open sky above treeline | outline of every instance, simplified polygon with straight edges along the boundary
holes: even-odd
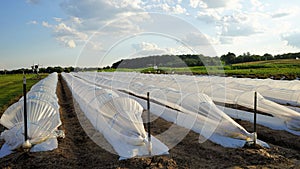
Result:
[[[152,55],[175,54],[203,54],[209,56],[219,56],[232,52],[238,55],[248,52],[260,55],[268,53],[273,55],[300,51],[300,19],[300,1],[294,0],[287,1],[275,0],[186,0],[114,0],[110,1],[102,0],[86,0],[82,1],[72,0],[21,0],[19,1],[3,1],[0,6],[1,22],[0,33],[1,37],[0,44],[0,70],[8,69],[29,68],[33,64],[39,64],[44,67],[57,65],[79,67],[102,67],[113,63],[121,59],[126,59]]]

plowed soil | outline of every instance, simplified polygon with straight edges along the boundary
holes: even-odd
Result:
[[[59,140],[59,147],[52,151],[47,152],[27,153],[20,150],[10,155],[0,159],[0,167],[3,168],[196,168],[256,168],[300,168],[300,137],[288,133],[284,131],[276,131],[262,126],[258,126],[258,138],[264,140],[270,145],[270,149],[260,148],[237,148],[239,149],[225,148],[208,140],[203,143],[199,143],[199,135],[191,130],[188,134],[182,141],[169,151],[169,155],[151,157],[135,158],[119,161],[119,156],[111,153],[103,149],[92,141],[81,126],[75,111],[80,110],[77,104],[73,102],[72,95],[64,80],[60,76],[59,78],[57,93],[59,100],[62,125],[60,129],[64,130],[66,137]],[[168,129],[172,124],[158,117],[152,124],[151,131],[154,136]],[[250,132],[253,125],[246,121],[236,120]],[[98,133],[100,139],[106,142],[102,135]],[[4,141],[0,141],[1,146]],[[0,128],[2,133],[3,128]]]

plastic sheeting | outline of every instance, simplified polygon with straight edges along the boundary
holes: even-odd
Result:
[[[253,109],[254,91],[258,91],[258,110],[280,119],[290,130],[299,131],[300,129],[300,114],[293,110],[285,107],[269,100],[269,99],[281,103],[287,103],[293,105],[297,105],[300,98],[300,89],[298,91],[299,81],[285,81],[267,80],[266,84],[263,79],[242,79],[221,77],[199,76],[200,77],[181,75],[158,75],[148,74],[130,73],[117,72],[113,73],[88,74],[90,80],[92,79],[97,83],[101,83],[102,79],[112,79],[111,83],[112,87],[123,88],[127,88],[128,91],[133,92],[141,92],[147,88],[150,88],[155,86],[161,88],[169,88],[165,90],[176,90],[185,93],[203,93],[211,97],[213,101],[221,103],[235,104],[238,105]],[[122,84],[122,86],[118,86],[118,84]],[[272,88],[273,85],[277,88]]]
[[[295,135],[300,135],[300,131],[297,131],[289,129],[285,123],[285,122],[278,118],[275,118],[270,116],[266,116],[261,114],[257,114],[257,124],[263,125],[275,130],[284,130],[294,134]],[[238,119],[249,121],[253,123],[254,119],[253,117],[253,113],[251,112],[225,107],[217,106],[225,110],[223,111],[231,117]]]
[[[27,94],[27,117],[28,135],[29,141],[33,146],[31,151],[45,151],[55,149],[58,145],[56,139],[57,134],[56,133],[57,129],[61,124],[59,113],[59,109],[58,100],[56,94],[56,88],[58,80],[57,73],[52,73],[45,78],[35,84]],[[8,129],[1,133],[1,138],[5,140],[5,144],[0,152],[0,156],[6,155],[5,151],[11,151],[21,146],[24,142],[24,102],[22,97],[19,101],[10,106],[3,114],[0,120],[0,123]]]
[[[292,81],[290,85],[285,81],[284,82],[272,80],[266,80],[273,82],[275,87],[275,82],[284,83],[281,85],[276,85],[282,87],[287,87],[287,89],[276,88],[271,90],[271,88],[264,83],[260,83],[264,86],[258,86],[259,83],[250,87],[253,82],[249,82],[249,84],[244,84],[236,85],[235,80],[238,82],[249,81],[253,80],[254,81],[263,82],[263,80],[251,79],[243,80],[235,78],[200,76],[199,77],[182,75],[165,75],[143,74],[135,73],[116,72],[112,73],[97,73],[99,74],[91,73],[77,73],[76,76],[80,76],[96,83],[103,85],[109,85],[111,87],[138,93],[154,87],[159,88],[160,91],[167,90],[179,91],[183,93],[196,93],[198,92],[206,94],[214,101],[224,103],[235,104],[243,106],[253,110],[254,91],[258,91],[258,110],[280,119],[284,122],[289,129],[299,131],[300,129],[300,114],[297,112],[269,100],[271,97],[275,100],[279,101],[279,100],[291,103],[296,103],[300,96],[298,90],[290,90],[296,88],[293,84],[297,84],[297,81]],[[264,93],[268,99],[263,97],[260,92]],[[176,99],[172,101],[176,104]]]
[[[62,74],[72,92],[74,98],[79,105],[81,109],[94,127],[104,135],[104,136],[113,147],[116,152],[123,158],[130,158],[136,156],[144,156],[149,154],[148,148],[149,144],[147,134],[144,129],[142,117],[143,107],[139,103],[132,99],[125,97],[120,97],[118,93],[111,90],[106,89],[89,84],[77,78],[75,78],[69,74]],[[168,153],[168,148],[158,140],[152,136],[152,155],[158,155]]]
[[[268,99],[281,104],[286,104],[296,106],[300,106],[300,89],[298,89],[294,87],[290,88],[287,85],[287,88],[276,88],[276,83],[282,81],[278,81],[272,80],[275,87],[267,85],[259,85],[255,84],[255,85],[251,83],[247,84],[248,81],[242,81],[238,80],[237,82],[233,81],[234,82],[227,83],[226,87],[229,88],[234,89],[238,89],[244,91],[256,91],[258,92]],[[289,82],[292,83],[296,83],[294,82]],[[298,85],[300,86],[300,82]],[[292,90],[295,89],[297,90]]]
[[[98,73],[94,74],[90,73],[76,73],[74,75],[96,84],[128,92],[140,97],[146,97],[146,93],[150,91],[151,99],[159,103],[180,111],[173,120],[173,122],[179,125],[195,131],[201,134],[208,139],[227,147],[243,146],[243,144],[233,145],[223,140],[219,140],[212,136],[218,135],[229,139],[237,139],[247,141],[253,141],[254,135],[246,131],[243,127],[238,124],[227,115],[215,106],[211,98],[204,94],[197,91],[191,92],[186,92],[184,91],[190,89],[197,84],[191,80],[187,82],[188,86],[179,78],[174,78],[174,76],[158,75],[150,75],[130,73],[123,73],[117,72],[115,73]],[[259,141],[262,145],[267,146],[265,143]],[[169,119],[171,117],[163,117]],[[174,114],[170,114],[172,117]]]
[[[225,83],[226,88],[236,89],[244,91],[256,91],[258,92],[266,98],[275,102],[282,104],[288,104],[296,106],[300,106],[300,81],[298,80],[294,80],[290,81],[284,80],[261,79],[238,78],[226,77],[211,77],[213,78],[205,77],[197,77],[197,81],[200,83],[205,83],[210,80],[214,81],[218,81],[222,79],[225,80],[226,84]]]

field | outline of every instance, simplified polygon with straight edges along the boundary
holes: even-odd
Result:
[[[0,168],[233,168],[237,169],[242,168],[300,168],[300,138],[285,131],[281,131],[273,130],[258,124],[258,138],[267,142],[272,147],[268,148],[225,148],[208,140],[203,143],[199,144],[199,134],[192,131],[190,131],[182,141],[169,151],[169,155],[150,157],[135,158],[119,161],[118,156],[103,149],[92,141],[81,126],[76,113],[81,111],[78,104],[72,99],[72,95],[65,81],[60,77],[57,85],[57,89],[56,93],[59,100],[60,110],[60,114],[62,122],[60,129],[65,130],[66,138],[59,140],[59,147],[53,151],[32,153],[25,153],[19,150],[15,153],[0,159]],[[173,124],[161,118],[157,118],[152,124],[151,132],[155,136],[167,130]],[[249,131],[252,132],[252,124],[246,121],[234,119]],[[97,135],[102,142],[107,142],[101,134]],[[186,130],[176,125],[177,131]],[[170,137],[176,138],[176,135],[170,135]],[[0,141],[1,147],[4,141]],[[0,127],[0,132],[4,131]]]
[[[0,114],[2,114],[8,106],[17,101],[23,94],[23,75],[21,74],[15,74],[13,75],[0,75]],[[29,75],[26,75],[26,80],[27,84],[26,88],[27,91],[30,90],[31,86],[40,80],[37,77],[36,79],[36,75],[31,74],[27,74]],[[46,74],[42,74],[41,77],[42,78],[46,77],[47,76]]]
[[[117,71],[133,71],[147,73],[166,73],[170,74],[174,73],[179,74],[190,74],[201,75],[206,74],[217,75],[235,76],[242,77],[259,78],[288,79],[293,80],[300,76],[300,60],[290,59],[281,59],[279,60],[272,60],[264,61],[248,62],[237,64],[221,66],[206,66],[208,67],[203,66],[185,67],[180,68],[160,67],[157,69],[150,68],[130,69],[118,68]],[[105,69],[102,71],[116,71],[116,69]]]
[[[169,151],[170,155],[150,157],[135,158],[119,161],[117,155],[108,152],[97,145],[88,137],[78,121],[75,111],[80,111],[78,104],[74,101],[65,81],[60,79],[58,83],[57,94],[59,99],[61,119],[63,124],[60,128],[64,130],[66,134],[66,138],[59,140],[59,148],[52,151],[32,153],[26,153],[19,151],[4,158],[0,159],[0,167],[3,168],[196,168],[257,168],[297,168],[300,164],[299,148],[300,138],[283,131],[275,131],[262,126],[258,126],[259,133],[258,137],[268,141],[271,146],[271,149],[259,148],[261,149],[243,148],[234,149],[232,148],[225,148],[210,141],[209,140],[201,144],[198,141],[200,135],[192,131],[176,146]],[[172,124],[160,118],[152,122],[152,134],[156,135],[168,129]],[[250,131],[252,126],[249,122],[239,120],[237,121]],[[106,142],[101,133],[98,138]],[[184,130],[182,127],[177,126],[177,131]],[[170,137],[176,137],[174,134]],[[0,145],[4,144],[0,142]]]

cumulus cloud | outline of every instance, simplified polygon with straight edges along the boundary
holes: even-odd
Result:
[[[85,41],[96,32],[101,35],[101,38],[117,39],[121,39],[121,36],[136,34],[145,31],[154,32],[169,33],[172,28],[174,33],[181,28],[183,24],[175,24],[176,28],[174,30],[174,23],[168,25],[169,18],[164,22],[159,22],[161,26],[164,30],[158,26],[154,26],[158,18],[164,20],[158,17],[150,18],[146,18],[147,14],[137,16],[136,13],[141,12],[159,12],[167,14],[189,14],[210,26],[214,26],[218,27],[220,32],[216,33],[216,37],[211,38],[216,39],[222,37],[219,42],[224,43],[231,43],[233,37],[244,36],[248,36],[260,32],[260,31],[248,16],[248,13],[238,12],[240,7],[240,0],[191,0],[187,3],[180,0],[121,0],[113,0],[109,1],[103,0],[86,0],[82,1],[74,0],[66,0],[61,3],[61,7],[68,17],[64,18],[52,18],[57,22],[51,25],[48,22],[42,23],[43,26],[52,29],[54,37],[61,42],[68,44],[71,39],[75,42],[75,47],[81,45],[80,41]],[[179,33],[175,34],[195,45],[208,45],[199,39],[204,38],[191,33],[187,34],[186,37],[182,37],[183,33]],[[260,6],[259,0],[251,0],[252,6]],[[96,45],[91,44],[91,46],[104,46],[99,42],[106,43],[104,40],[97,42],[92,42]],[[162,50],[153,46],[153,50],[161,51]],[[213,29],[217,29],[215,27],[209,31],[211,36]],[[145,45],[143,50],[147,51]]]
[[[50,23],[43,21],[42,24],[42,26],[49,28],[52,26],[48,24]]]
[[[158,12],[165,12],[169,14],[185,14],[187,11],[187,9],[182,6],[183,5],[177,4],[174,2],[169,2],[167,3],[160,3],[152,4],[148,4],[142,7],[144,8],[144,9],[153,11],[154,10]]]
[[[54,26],[53,30],[54,30],[56,36],[70,36],[75,37],[81,40],[86,40],[88,37],[85,33],[77,31],[76,29],[72,28],[64,23],[59,23],[59,24]]]
[[[217,11],[209,10],[205,10],[203,11],[199,11],[197,14],[197,19],[199,19],[201,21],[208,23],[216,23],[220,21],[222,17],[221,16]]]
[[[67,46],[75,47],[81,44],[83,44],[82,41],[86,41],[88,37],[92,35],[96,32],[102,31],[103,34],[108,34],[112,32],[115,34],[110,34],[110,36],[117,36],[116,33],[120,34],[130,32],[139,32],[140,29],[138,25],[132,22],[138,22],[138,17],[129,17],[135,12],[141,12],[144,10],[141,8],[142,2],[141,0],[114,0],[110,1],[102,0],[86,0],[82,1],[72,0],[64,0],[60,5],[61,9],[66,13],[68,17],[62,18],[52,17],[56,24],[50,24],[45,21],[42,24],[43,26],[52,30],[55,38],[59,41],[63,43]],[[97,43],[91,42],[89,46],[94,46],[91,48],[95,49],[95,46],[102,46]],[[181,12],[185,9],[178,8],[174,8],[177,12]],[[98,30],[104,27],[105,30]],[[76,45],[72,45],[74,41]],[[139,19],[143,20],[142,16]]]
[[[282,39],[287,42],[287,45],[294,47],[300,48],[300,31],[298,30],[299,31],[295,31],[288,33],[286,33],[281,36]]]
[[[97,0],[99,1],[89,0],[80,1],[74,0],[70,0],[68,1],[64,1],[61,5],[62,8],[68,15],[80,18],[88,19],[89,18],[100,18],[103,20],[108,20],[113,18],[119,13],[130,11],[141,11],[141,7],[140,6],[142,2],[141,0],[125,0],[121,2],[117,0],[108,1],[104,0]]]
[[[181,14],[186,12],[186,9],[182,7],[178,4],[177,3],[175,7],[172,7],[172,12],[177,14]]]
[[[190,0],[190,1],[189,5],[193,8],[199,8],[197,7],[204,8],[229,8],[233,9],[236,8],[240,8],[241,5],[240,4],[239,0]]]
[[[241,24],[236,23],[232,23],[230,24],[229,24],[223,27],[222,34],[224,36],[248,36],[256,33],[260,33],[259,32],[254,26],[249,23]]]
[[[132,47],[137,51],[162,51],[158,46],[157,44],[153,43],[145,42],[141,42],[143,43],[138,43],[132,44]]]
[[[191,46],[209,46],[210,44],[207,38],[207,36],[205,36],[205,35],[198,32],[190,32],[186,34],[185,38],[183,38],[183,41],[187,44]]]
[[[84,33],[77,30],[69,26],[65,23],[62,22],[55,25],[52,25],[47,22],[43,21],[41,25],[47,28],[52,29],[53,33],[53,35],[58,41],[62,43],[66,46],[71,48],[75,48],[77,46],[76,43],[77,42],[83,42],[87,40],[88,37],[89,36]]]
[[[132,44],[132,48],[136,50],[135,51],[136,53],[131,57],[144,56],[156,55],[171,54],[176,54],[191,53],[191,51],[185,47],[179,46],[175,48],[173,47],[168,47],[162,48],[157,45],[158,44],[147,42],[140,42],[142,43],[138,43]]]
[[[190,7],[195,8],[201,7],[205,7],[205,5],[203,1],[201,0],[190,0],[189,3]]]
[[[248,36],[253,34],[260,33],[263,31],[263,28],[261,28],[260,23],[259,23],[256,21],[257,17],[261,17],[255,15],[251,16],[251,14],[249,14],[238,12],[239,13],[234,13],[231,15],[223,16],[222,21],[220,28],[221,28],[221,32],[220,35],[225,36],[230,36],[234,37],[241,36]]]
[[[32,21],[27,22],[27,24],[37,25],[38,23],[38,22],[34,20]]]

